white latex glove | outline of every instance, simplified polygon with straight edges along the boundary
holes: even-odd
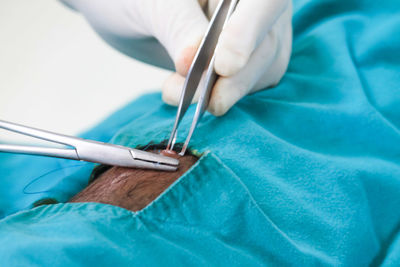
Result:
[[[213,114],[219,116],[224,114],[238,101],[247,94],[255,92],[277,84],[286,71],[290,57],[292,44],[292,4],[290,0],[240,0],[226,27],[220,37],[216,52],[215,70],[221,76],[213,89],[208,109]],[[166,82],[163,89],[163,98],[165,102],[175,105],[179,103],[181,89],[184,83],[184,77],[178,73],[174,73]],[[216,6],[219,0],[209,0],[210,14]]]
[[[216,8],[219,0],[92,0],[61,0],[70,6],[84,14],[96,31],[110,44],[124,53],[143,61],[159,66],[171,68],[171,57],[177,72],[167,79],[163,87],[163,99],[167,104],[178,105],[185,77],[198,47],[208,25],[208,19]],[[247,94],[275,85],[279,82],[286,70],[290,58],[292,39],[292,29],[291,24],[292,6],[290,0],[241,0],[231,18],[226,28],[222,32],[216,52],[216,59],[215,70],[221,76],[214,87],[208,110],[215,115],[222,115],[226,112],[238,101]],[[155,37],[161,44],[149,37]]]
[[[91,25],[102,38],[113,47],[130,56],[151,64],[175,70],[182,75],[186,74],[203,36],[208,26],[208,20],[202,9],[206,1],[188,0],[61,0],[66,5],[82,13]]]

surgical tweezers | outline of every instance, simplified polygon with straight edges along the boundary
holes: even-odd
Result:
[[[0,128],[44,140],[72,147],[73,148],[57,148],[30,146],[0,144],[0,152],[16,153],[54,157],[97,163],[114,166],[149,169],[168,171],[175,171],[180,162],[176,159],[152,153],[126,147],[110,144],[59,134],[0,120]]]
[[[207,31],[196,54],[187,76],[182,92],[174,125],[167,146],[167,150],[172,150],[176,141],[178,128],[181,121],[189,107],[199,86],[204,71],[207,69],[204,82],[204,87],[201,89],[198,102],[193,120],[181,152],[180,155],[184,155],[194,131],[199,121],[208,107],[210,96],[218,76],[214,70],[215,55],[214,54],[218,41],[220,35],[230,16],[233,12],[239,0],[221,0],[211,20]]]

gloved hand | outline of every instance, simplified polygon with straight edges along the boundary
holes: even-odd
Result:
[[[170,69],[176,69],[180,74],[184,75],[208,26],[208,20],[202,9],[206,2],[203,0],[201,5],[197,0],[61,0],[66,5],[82,13],[98,34],[110,45],[129,56],[154,65]]]
[[[70,6],[84,14],[87,19],[97,32],[110,44],[124,53],[143,61],[159,66],[170,68],[172,65],[169,58],[173,61],[176,71],[165,83],[163,87],[163,99],[167,104],[178,105],[185,77],[202,38],[208,26],[208,21],[220,0],[110,0],[61,0]],[[286,70],[290,57],[292,40],[291,13],[292,6],[290,0],[241,0],[231,18],[226,28],[222,32],[216,52],[215,71],[222,76],[218,80],[211,96],[208,110],[215,115],[223,115],[238,101],[247,94],[275,85],[279,82]],[[150,37],[155,37],[160,43],[156,41]]]

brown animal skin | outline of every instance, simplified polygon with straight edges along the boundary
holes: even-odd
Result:
[[[190,155],[186,155],[182,157],[169,153],[162,152],[162,154],[172,157],[179,158],[180,164],[178,171],[174,172],[167,172],[151,170],[125,168],[119,167],[112,167],[101,175],[83,190],[73,197],[69,202],[95,202],[109,204],[127,209],[133,211],[138,211],[144,208],[155,199],[175,181],[181,176],[197,161],[197,157]]]

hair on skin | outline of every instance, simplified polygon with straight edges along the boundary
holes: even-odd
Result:
[[[138,211],[144,208],[159,196],[163,192],[175,181],[180,177],[195,164],[198,158],[192,155],[187,155],[183,156],[167,154],[162,153],[168,156],[178,158],[180,161],[179,169],[174,172],[157,171],[155,170],[135,169],[119,167],[112,167],[103,173],[78,194],[71,198],[69,202],[95,202],[109,204],[133,211]]]

